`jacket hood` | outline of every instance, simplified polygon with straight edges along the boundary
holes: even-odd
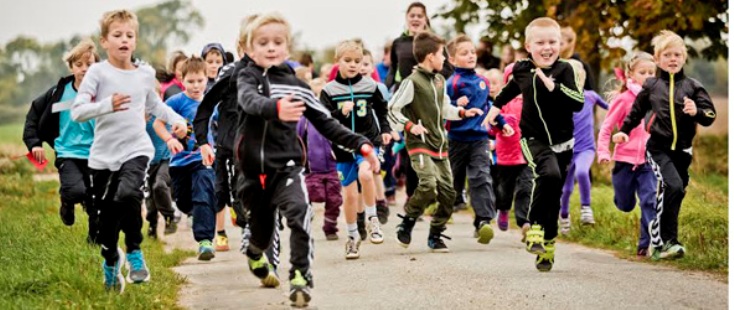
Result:
[[[210,43],[206,45],[205,45],[203,49],[202,48],[201,57],[205,58],[206,54],[210,52],[211,50],[215,50],[219,52],[222,57],[223,61],[223,65],[229,64],[228,63],[228,59],[227,61],[226,53],[222,45],[218,43]]]

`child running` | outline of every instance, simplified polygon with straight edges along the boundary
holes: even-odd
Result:
[[[90,67],[100,60],[94,44],[91,40],[87,39],[81,41],[65,55],[64,60],[71,71],[71,75],[61,78],[55,86],[33,101],[31,107],[27,113],[23,136],[24,142],[36,161],[42,163],[46,161],[45,152],[42,145],[44,141],[54,149],[56,156],[55,165],[58,169],[60,185],[59,191],[61,204],[59,213],[63,223],[68,226],[74,225],[75,219],[74,204],[81,203],[88,215],[88,229],[87,242],[91,244],[98,243],[98,224],[99,220],[98,211],[93,202],[90,190],[90,172],[88,166],[88,160],[94,137],[94,120],[78,123],[73,121],[69,110],[85,75]]]
[[[337,46],[335,58],[339,71],[334,81],[328,82],[321,92],[321,102],[331,113],[332,117],[339,121],[345,127],[368,138],[376,148],[389,143],[391,138],[389,124],[386,119],[387,105],[375,81],[369,78],[365,78],[359,73],[363,55],[362,47],[355,41],[344,41]],[[369,238],[372,243],[378,244],[383,242],[383,234],[381,230],[375,204],[375,183],[371,165],[362,156],[345,151],[337,147],[333,147],[337,162],[337,168],[342,186],[344,190],[344,210],[348,231],[348,239],[345,248],[345,255],[347,259],[355,259],[360,257],[359,248],[362,238],[358,230],[359,216],[365,215],[360,211],[363,207],[370,225]]]
[[[275,225],[275,210],[279,209],[291,230],[290,239],[291,261],[290,280],[290,299],[295,307],[306,307],[311,298],[310,289],[314,286],[310,268],[313,257],[313,240],[310,231],[313,214],[308,199],[303,174],[303,159],[304,149],[298,141],[295,124],[304,116],[328,139],[347,150],[358,151],[369,162],[372,169],[379,169],[379,163],[369,140],[344,128],[314,96],[308,85],[297,79],[285,62],[288,56],[288,48],[292,42],[289,23],[277,13],[263,14],[249,25],[247,46],[255,63],[238,73],[238,99],[242,114],[239,123],[236,151],[242,182],[241,195],[243,204],[251,207],[250,225],[252,233],[246,253],[250,270],[266,287],[279,284],[270,264],[262,253],[270,247]]]
[[[448,157],[448,142],[443,124],[443,120],[457,120],[483,114],[483,110],[472,108],[467,110],[451,105],[451,100],[446,93],[446,81],[439,72],[444,66],[445,57],[443,53],[445,41],[428,31],[416,35],[414,42],[414,53],[419,64],[413,73],[404,79],[390,102],[388,116],[391,124],[397,131],[405,131],[405,145],[410,156],[410,162],[418,177],[418,186],[406,204],[405,215],[397,215],[403,219],[397,228],[397,239],[400,245],[407,248],[411,242],[411,234],[417,218],[422,215],[426,207],[438,201],[438,206],[432,218],[428,242],[428,247],[434,252],[449,252],[448,248],[442,239],[446,224],[451,216],[456,193],[453,188],[453,180]]]
[[[92,191],[95,202],[100,211],[100,232],[101,252],[104,259],[103,268],[105,288],[123,293],[124,281],[121,270],[125,260],[129,263],[127,281],[134,283],[150,281],[150,273],[145,263],[140,244],[143,238],[141,208],[146,170],[155,150],[145,130],[145,115],[151,115],[170,124],[177,135],[184,136],[186,129],[185,120],[164,104],[156,91],[155,71],[150,66],[133,64],[132,55],[135,50],[138,31],[138,20],[135,14],[126,10],[116,10],[104,14],[101,23],[100,43],[107,53],[109,59],[91,67],[85,76],[72,107],[71,116],[74,121],[81,122],[96,118],[94,140],[90,151],[89,162],[92,178]],[[125,234],[125,242],[127,249],[127,258],[118,245],[119,233],[121,229]]]
[[[522,113],[520,123],[524,156],[533,170],[534,178],[529,214],[529,221],[533,224],[527,233],[526,248],[528,252],[537,255],[535,264],[538,271],[550,271],[554,263],[555,241],[558,231],[558,217],[563,184],[573,153],[574,144],[573,133],[573,113],[581,110],[584,103],[583,91],[574,68],[570,63],[559,59],[560,25],[550,17],[535,18],[525,29],[525,46],[532,58],[516,61],[512,73],[513,77],[497,96],[485,122],[493,122],[502,107],[512,100],[519,94],[523,95]]]
[[[601,126],[598,138],[597,154],[599,163],[608,164],[611,160],[615,160],[612,172],[612,184],[614,188],[614,202],[618,209],[624,212],[630,212],[634,209],[638,198],[641,211],[640,226],[640,235],[637,247],[637,257],[642,258],[647,257],[650,243],[649,226],[650,221],[655,217],[655,197],[657,180],[650,166],[645,160],[646,144],[650,134],[645,129],[644,124],[640,124],[629,133],[629,142],[615,145],[614,154],[610,156],[609,147],[613,129],[621,127],[643,85],[647,79],[655,75],[656,67],[653,56],[644,52],[637,52],[627,63],[620,78],[621,84],[619,89],[613,93],[610,108]]]
[[[686,45],[680,36],[671,31],[663,30],[652,41],[656,63],[658,67],[656,77],[647,78],[619,132],[612,137],[616,144],[629,143],[632,130],[637,127],[648,112],[652,112],[646,124],[650,137],[647,142],[647,160],[658,180],[655,207],[656,215],[650,223],[650,230],[653,260],[682,258],[687,251],[678,239],[678,216],[689,180],[688,168],[692,159],[692,141],[696,133],[697,125],[710,126],[716,118],[715,108],[707,92],[699,82],[686,76],[682,70],[687,58]]]

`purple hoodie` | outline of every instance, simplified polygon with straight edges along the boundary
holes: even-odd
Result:
[[[298,135],[303,141],[307,148],[307,155],[309,171],[311,173],[327,173],[336,171],[336,163],[335,156],[332,151],[331,143],[324,137],[320,134],[314,126],[312,126],[308,120],[302,117],[297,125],[297,131]]]
[[[576,153],[588,150],[596,151],[595,144],[594,119],[593,109],[594,105],[598,105],[608,111],[608,105],[596,92],[587,90],[584,92],[585,102],[582,110],[574,114],[574,136],[575,140],[574,145],[574,152]]]

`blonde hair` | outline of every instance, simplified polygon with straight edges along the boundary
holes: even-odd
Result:
[[[575,47],[577,36],[575,32],[571,27],[569,26],[561,28],[561,39],[568,41],[565,49],[560,51],[560,57],[564,59],[572,58]]]
[[[287,21],[281,14],[274,12],[261,15],[254,19],[247,27],[246,35],[245,39],[246,45],[244,46],[250,50],[253,46],[254,32],[258,29],[266,25],[271,23],[280,24],[286,27],[286,38],[287,44],[290,49],[290,44],[292,43],[291,30],[290,24]]]
[[[313,79],[312,75],[309,79],[308,75],[312,73],[311,72],[309,67],[301,66],[294,69],[297,78],[307,83],[308,83]]]
[[[99,62],[100,58],[96,51],[96,47],[94,43],[91,39],[87,38],[82,40],[76,45],[68,52],[64,55],[63,59],[67,64],[70,69],[71,69],[74,62],[81,59],[83,57],[88,53],[93,58],[93,62]]]
[[[687,59],[687,51],[685,43],[682,37],[671,31],[667,30],[662,30],[659,34],[652,39],[652,44],[654,47],[654,53],[655,57],[659,57],[661,52],[667,49],[676,47],[680,47],[684,50],[684,55]]]
[[[350,51],[354,51],[360,55],[363,55],[363,49],[362,45],[358,42],[354,40],[347,40],[339,43],[335,50],[335,61],[337,61],[346,53]]]
[[[579,89],[583,91],[584,86],[586,77],[586,72],[584,68],[582,63],[580,61],[573,59],[568,59],[564,60],[571,64],[575,72],[576,80],[576,84],[579,88]]]
[[[531,36],[536,28],[551,28],[556,29],[560,32],[561,28],[557,21],[551,18],[547,17],[541,17],[535,19],[528,24],[525,29],[525,41],[527,44],[530,40]]]
[[[104,38],[108,35],[110,26],[114,22],[127,22],[131,23],[137,35],[139,28],[139,23],[136,14],[130,11],[126,10],[113,10],[105,13],[100,21],[100,25],[101,31],[100,35]]]
[[[473,44],[471,39],[467,36],[464,34],[459,34],[458,36],[449,41],[446,47],[448,52],[448,55],[453,57],[456,54],[458,45],[462,43],[468,42]]]
[[[236,43],[237,51],[240,55],[244,54],[247,46],[248,37],[248,26],[255,20],[260,16],[258,14],[254,14],[245,17],[240,24],[240,29],[238,39]]]
[[[624,71],[625,79],[628,79],[631,74],[635,69],[638,65],[644,62],[648,62],[655,63],[654,58],[650,53],[638,51],[633,53],[632,57],[624,64]],[[616,81],[617,85],[613,87],[613,90],[606,93],[605,94],[609,102],[618,95],[627,91],[627,85],[626,81]]]

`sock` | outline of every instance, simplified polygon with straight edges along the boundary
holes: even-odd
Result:
[[[217,231],[217,235],[224,236],[226,237],[227,235],[225,230],[220,230],[222,231]]]
[[[381,206],[385,206],[386,204],[386,200],[382,199],[376,201],[376,205]]]
[[[377,213],[375,205],[370,205],[372,206],[366,206],[365,211],[367,218],[376,217],[377,215]]]
[[[365,217],[365,212],[358,212],[357,215],[357,220],[358,224],[360,222],[364,223]]]
[[[360,240],[360,235],[359,235],[357,223],[348,223],[347,226],[348,232],[348,236],[356,240]]]

